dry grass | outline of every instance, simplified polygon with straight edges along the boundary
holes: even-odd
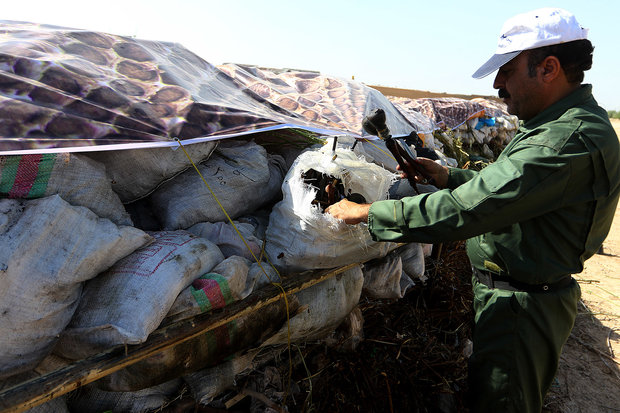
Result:
[[[294,366],[291,385],[287,390],[289,361],[287,352],[283,352],[277,361],[268,364],[237,381],[238,392],[245,388],[254,388],[258,394],[277,399],[287,392],[286,412],[295,413],[336,412],[366,413],[405,412],[465,412],[465,397],[467,390],[467,359],[464,352],[471,340],[472,314],[471,270],[465,253],[464,242],[445,244],[438,258],[428,258],[426,268],[430,278],[426,285],[417,284],[401,300],[380,300],[363,297],[358,304],[364,319],[363,332],[364,339],[354,351],[319,343],[306,343],[294,347],[293,358]],[[237,412],[265,411],[264,402],[253,397],[245,399],[235,406]],[[211,408],[200,412],[224,412]],[[180,410],[167,410],[176,413]]]

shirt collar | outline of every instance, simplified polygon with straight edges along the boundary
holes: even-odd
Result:
[[[544,110],[533,118],[524,123],[523,127],[527,129],[534,129],[542,124],[558,118],[570,108],[584,104],[587,100],[592,98],[592,84],[584,84],[565,97],[561,99]]]

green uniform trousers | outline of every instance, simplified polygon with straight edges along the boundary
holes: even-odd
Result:
[[[569,286],[554,292],[538,293],[516,292],[489,288],[479,282],[474,274],[473,281],[475,321],[473,340],[473,352],[469,361],[470,404],[472,412],[541,413],[543,400],[555,376],[562,347],[568,338],[573,327],[581,292],[578,284],[574,279]]]

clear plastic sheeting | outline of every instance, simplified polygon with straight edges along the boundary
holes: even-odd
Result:
[[[457,98],[426,98],[414,99],[399,97],[389,97],[389,99],[401,112],[405,114],[410,122],[416,124],[420,128],[416,131],[423,133],[428,133],[435,129],[443,128],[454,129],[465,123],[469,119],[479,117],[494,117],[509,116],[506,110],[506,106],[502,103],[480,98],[469,100]],[[430,120],[431,123],[424,123],[424,119]]]
[[[142,147],[176,146],[175,138],[191,143],[280,128],[300,128],[322,134],[346,134],[361,136],[361,124],[365,113],[379,107],[388,113],[388,124],[394,135],[407,135],[414,129],[409,123],[380,92],[353,81],[342,81],[311,72],[273,72],[244,66],[228,65],[218,68],[178,44],[143,40],[97,32],[20,22],[0,21],[0,154],[106,150]]]
[[[371,137],[361,128],[364,117],[375,109],[380,108],[386,112],[387,124],[393,136],[406,136],[416,129],[401,112],[380,92],[361,83],[322,75],[318,72],[286,69],[273,69],[234,64],[219,65],[218,68],[269,102],[296,115],[317,126],[325,129],[336,130],[357,136]]]
[[[394,97],[389,97],[390,100],[401,113],[407,118],[409,122],[413,124],[418,134],[431,134],[436,130],[440,128],[435,121],[430,117],[420,112],[418,107],[415,103],[415,100],[406,98]]]

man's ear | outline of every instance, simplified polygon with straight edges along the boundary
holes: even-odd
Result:
[[[542,80],[546,82],[550,82],[556,79],[560,75],[562,68],[560,62],[558,58],[554,56],[547,56],[539,66],[540,73],[542,74]]]

